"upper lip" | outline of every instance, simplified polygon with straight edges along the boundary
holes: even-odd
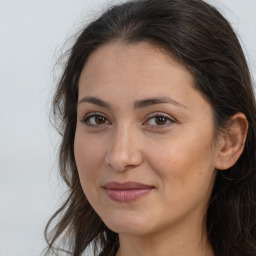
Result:
[[[109,182],[102,186],[106,189],[121,190],[128,190],[145,189],[151,189],[155,187],[151,185],[148,185],[136,182],[126,182],[122,183],[118,182]]]

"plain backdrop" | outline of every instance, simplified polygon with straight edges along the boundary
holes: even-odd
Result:
[[[110,4],[119,1],[79,0],[0,0],[0,256],[39,256],[45,246],[43,232],[46,222],[59,204],[59,199],[65,188],[56,174],[57,170],[56,154],[59,137],[49,123],[49,112],[52,93],[56,80],[56,75],[53,71],[55,63],[67,38],[78,31],[85,23]],[[238,34],[246,54],[253,77],[256,78],[256,31],[255,27],[256,21],[256,0],[213,0],[207,1],[218,7],[221,12],[227,17]]]

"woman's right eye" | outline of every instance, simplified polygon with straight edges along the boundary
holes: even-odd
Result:
[[[91,114],[87,116],[82,120],[81,120],[82,122],[89,126],[100,126],[108,124],[110,124],[110,122],[105,116],[98,114]]]

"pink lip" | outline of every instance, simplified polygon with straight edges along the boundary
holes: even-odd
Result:
[[[154,186],[147,185],[135,182],[127,182],[123,183],[115,182],[110,182],[106,184],[105,183],[104,188],[108,197],[113,200],[119,202],[130,202],[135,200],[147,194],[153,189],[154,189]]]

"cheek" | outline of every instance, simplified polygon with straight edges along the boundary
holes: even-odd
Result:
[[[166,190],[173,195],[181,196],[190,193],[197,193],[200,189],[208,190],[213,178],[214,166],[214,155],[212,147],[213,143],[213,138],[210,133],[196,132],[198,133],[192,132],[191,136],[188,134],[184,136],[177,136],[153,145],[148,146],[148,149],[156,149],[148,151],[148,160],[155,171],[159,176]]]
[[[97,176],[99,176],[100,168],[105,157],[105,152],[104,143],[100,140],[94,140],[89,136],[85,136],[83,132],[78,129],[76,132],[74,143],[74,151],[75,159],[79,175],[81,182],[83,188],[87,187],[85,185],[91,186],[96,183]]]

